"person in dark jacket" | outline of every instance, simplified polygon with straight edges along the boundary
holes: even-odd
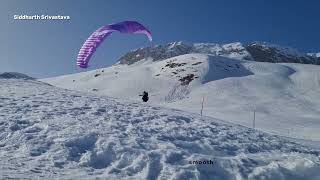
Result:
[[[139,95],[143,97],[142,98],[143,102],[147,102],[149,99],[148,94],[145,90],[142,95]]]

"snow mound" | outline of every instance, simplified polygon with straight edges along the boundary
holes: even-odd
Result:
[[[0,79],[26,79],[30,80],[35,79],[24,74],[15,72],[2,72],[4,73],[0,73]]]
[[[283,138],[240,126],[229,124],[219,120],[207,117],[203,117],[177,110],[158,107],[135,102],[130,102],[52,87],[37,82],[13,79],[1,79],[0,94],[0,160],[1,168],[0,179],[34,179],[38,178],[59,179],[168,179],[288,179],[311,179],[316,180],[320,174],[320,152],[289,141]]]

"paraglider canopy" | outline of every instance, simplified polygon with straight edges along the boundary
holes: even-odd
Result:
[[[144,34],[148,37],[149,41],[152,41],[152,36],[150,31],[141,24],[135,21],[122,21],[124,22],[114,23],[116,24],[111,24],[101,27],[91,34],[89,37],[82,46],[78,54],[77,61],[77,65],[82,68],[87,68],[88,66],[89,61],[91,57],[96,50],[99,45],[113,32],[118,32],[128,34]]]

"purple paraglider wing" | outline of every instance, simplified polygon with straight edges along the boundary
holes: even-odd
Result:
[[[152,41],[152,36],[150,31],[141,24],[135,21],[126,21],[118,23],[117,23],[104,26],[98,29],[90,35],[90,36],[85,42],[81,48],[78,55],[77,60],[77,65],[82,68],[86,68],[88,67],[88,63],[91,57],[96,50],[97,48],[111,33],[116,31],[121,33],[132,34],[144,34],[148,37],[149,41]]]

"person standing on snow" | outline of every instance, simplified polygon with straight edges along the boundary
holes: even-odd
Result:
[[[142,96],[142,98],[143,102],[147,102],[149,99],[148,94],[145,90],[142,95],[138,95],[141,96]]]

